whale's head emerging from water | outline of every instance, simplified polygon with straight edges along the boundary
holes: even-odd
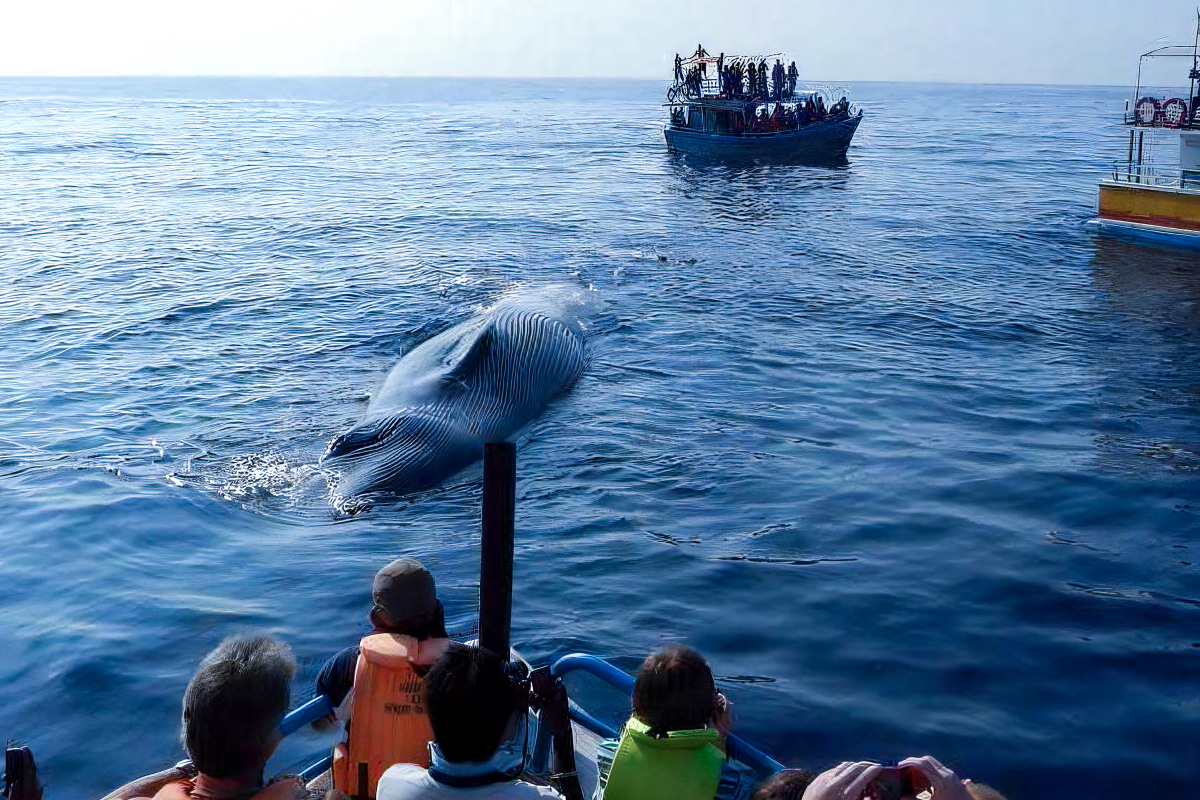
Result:
[[[585,368],[584,332],[568,294],[560,290],[507,298],[487,311],[424,342],[402,358],[391,371],[360,422],[332,440],[320,465],[337,475],[334,494],[345,498],[380,492],[399,495],[429,488],[482,457],[483,443],[510,438],[544,409],[551,399],[569,389]]]

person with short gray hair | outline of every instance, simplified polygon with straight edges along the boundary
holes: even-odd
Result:
[[[290,646],[266,636],[244,636],[227,638],[204,658],[185,690],[182,712],[182,741],[198,774],[193,779],[170,782],[156,793],[153,800],[197,800],[201,798],[250,798],[260,800],[286,800],[304,796],[303,782],[298,779],[282,780],[264,788],[264,767],[282,738],[279,725],[290,704],[290,683],[297,667]]]

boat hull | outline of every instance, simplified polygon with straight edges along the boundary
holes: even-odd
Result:
[[[709,133],[684,128],[666,127],[664,133],[669,149],[691,155],[721,158],[801,160],[835,160],[844,158],[862,117],[861,113],[856,116],[838,120],[817,122],[799,128],[769,133],[749,133],[741,135]]]
[[[1098,197],[1098,216],[1094,223],[1099,229],[1140,237],[1190,246],[1200,246],[1200,192],[1191,189],[1133,184],[1106,180],[1100,185]]]

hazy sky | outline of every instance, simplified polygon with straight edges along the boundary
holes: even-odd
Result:
[[[37,0],[13,0],[0,10],[0,75],[368,75],[603,76],[668,78],[673,54],[701,43],[714,52],[788,52],[797,59],[803,76],[812,79],[1131,84],[1138,54],[1162,37],[1191,42],[1197,0],[702,0],[599,0],[587,3],[570,0],[230,0]]]

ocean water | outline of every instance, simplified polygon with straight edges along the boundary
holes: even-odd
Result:
[[[333,511],[316,461],[328,440],[358,417],[399,354],[504,296],[568,282],[589,299],[589,366],[579,383],[520,435],[514,642],[535,661],[581,648],[631,668],[655,645],[684,640],[706,652],[738,710],[740,731],[784,761],[819,770],[841,760],[930,754],[1017,797],[1193,796],[1200,748],[1200,254],[1099,236],[1084,226],[1108,162],[1123,157],[1122,88],[860,84],[853,91],[867,114],[844,165],[697,164],[664,150],[660,83],[558,80],[0,80],[0,735],[31,744],[53,797],[90,797],[179,758],[178,701],[199,658],[227,634],[261,629],[291,642],[302,665],[294,697],[304,698],[321,661],[365,632],[372,572],[398,554],[418,555],[434,570],[452,628],[468,632],[475,618],[480,471],[470,468],[438,489],[350,516]],[[289,739],[274,766],[286,769],[329,743],[306,732]]]

